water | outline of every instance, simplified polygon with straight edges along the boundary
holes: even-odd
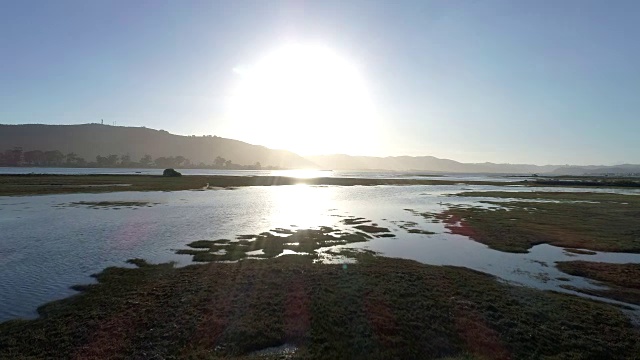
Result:
[[[191,256],[176,255],[174,251],[195,240],[229,238],[239,234],[254,234],[276,228],[332,226],[338,228],[351,228],[340,223],[344,216],[364,217],[392,230],[397,237],[376,239],[350,246],[373,250],[388,256],[411,259],[430,264],[463,266],[495,275],[504,280],[538,288],[565,291],[559,285],[568,284],[580,287],[598,287],[584,279],[559,272],[554,266],[554,261],[582,259],[620,263],[640,262],[640,254],[600,253],[596,255],[574,255],[549,245],[537,245],[527,254],[515,254],[496,251],[463,236],[449,234],[442,223],[434,223],[404,209],[413,209],[419,212],[438,212],[446,209],[447,204],[477,204],[482,198],[451,197],[447,195],[458,191],[515,190],[510,186],[449,185],[435,186],[356,186],[348,187],[294,185],[271,187],[248,187],[230,190],[159,192],[130,192],[9,197],[0,198],[0,320],[36,316],[36,307],[51,300],[67,297],[75,292],[68,286],[93,282],[90,276],[109,266],[127,266],[125,260],[138,257],[153,262],[176,261],[180,266],[190,263]],[[143,206],[123,207],[93,207],[70,204],[81,202],[114,201],[138,202]],[[399,226],[403,220],[416,222],[419,229],[434,231],[435,235],[410,234]],[[561,190],[557,188],[534,188],[535,191]],[[557,280],[560,276],[570,278],[569,283]],[[592,191],[596,189],[571,189],[571,191]],[[623,190],[637,195],[637,190]],[[599,190],[617,192],[613,189]]]

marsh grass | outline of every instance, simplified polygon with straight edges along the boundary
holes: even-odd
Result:
[[[255,235],[239,235],[234,242],[227,239],[215,240],[200,240],[187,244],[191,249],[182,249],[177,251],[178,254],[192,255],[194,261],[202,262],[217,261],[235,261],[249,257],[247,253],[261,250],[261,254],[254,254],[250,257],[271,258],[282,255],[284,250],[290,250],[301,253],[306,253],[313,258],[317,257],[314,251],[321,248],[367,241],[372,237],[358,232],[352,233],[344,231],[338,231],[329,227],[321,227],[317,229],[298,229],[294,230],[282,229],[276,229],[271,232],[265,232]],[[272,232],[276,232],[275,236]]]
[[[73,202],[65,204],[62,204],[58,207],[85,207],[93,209],[99,209],[110,208],[114,209],[127,208],[132,208],[151,207],[158,204],[153,202],[143,201],[81,201],[77,202]]]
[[[546,243],[560,247],[593,250],[593,251],[640,252],[640,196],[602,193],[502,192],[473,192],[457,194],[463,196],[550,200],[560,200],[555,202],[531,202],[525,201],[485,202],[497,208],[491,209],[480,207],[452,207],[435,217],[446,223],[451,232],[468,236],[497,250],[513,252],[526,252],[531,247],[537,244]],[[433,214],[424,213],[425,218],[433,218]]]
[[[615,264],[598,262],[578,261],[565,261],[556,263],[558,269],[570,275],[585,277],[591,279],[601,282],[610,288],[605,290],[582,289],[570,286],[565,288],[597,296],[604,297],[633,304],[640,305],[640,264]]]
[[[431,235],[436,233],[434,232],[417,228],[418,224],[418,223],[411,221],[390,221],[399,227],[409,233],[416,234]]]
[[[13,175],[0,174],[0,196],[75,193],[98,193],[120,191],[166,191],[189,190],[203,190],[209,183],[209,188],[221,188],[232,189],[245,186],[271,186],[304,184],[311,185],[362,186],[389,185],[453,185],[461,181],[413,179],[385,179],[345,178],[311,178],[307,179],[287,177],[269,176],[208,176],[192,175],[177,177],[168,177],[148,175],[49,175],[35,174]],[[505,183],[485,181],[469,181],[467,182],[479,185],[503,185]]]
[[[168,264],[153,265],[138,261],[140,268],[108,268],[96,276],[100,283],[86,286],[80,295],[45,305],[39,309],[41,317],[35,320],[15,320],[0,324],[0,358],[248,358],[255,351],[286,344],[298,347],[292,358],[412,359],[467,358],[507,359],[512,358],[632,358],[639,353],[640,336],[617,307],[571,296],[504,284],[485,274],[457,267],[423,265],[413,261],[379,257],[363,253],[358,255],[358,263],[346,266],[315,264],[308,257],[284,256],[264,261],[248,260],[237,263],[213,263],[176,268]]]
[[[364,218],[358,217],[352,217],[344,219],[341,222],[346,225],[358,225],[365,224],[371,222],[371,221]]]
[[[373,224],[371,225],[357,225],[353,227],[364,232],[372,234],[383,233],[389,233],[390,231],[388,228],[377,226]]]

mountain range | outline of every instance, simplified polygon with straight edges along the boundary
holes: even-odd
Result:
[[[419,171],[453,173],[480,173],[577,175],[614,173],[621,174],[640,173],[640,165],[627,164],[614,166],[580,166],[484,163],[466,163],[429,156],[404,156],[382,157],[339,155],[327,155],[303,157],[290,151],[273,149],[236,140],[213,136],[186,136],[171,134],[163,130],[156,130],[143,127],[128,127],[97,124],[65,125],[44,125],[40,124],[8,125],[0,125],[0,151],[21,147],[23,151],[38,150],[58,150],[64,153],[74,153],[88,160],[94,160],[98,155],[105,156],[111,154],[121,155],[128,154],[134,161],[148,154],[155,158],[181,155],[191,160],[192,164],[211,164],[216,157],[222,157],[236,164],[250,165],[259,162],[264,166],[274,166],[282,168],[313,168],[339,170],[366,170]]]

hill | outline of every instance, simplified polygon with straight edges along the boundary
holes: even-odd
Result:
[[[290,151],[269,149],[263,146],[249,144],[241,141],[214,136],[183,136],[143,127],[127,127],[96,124],[68,125],[45,125],[37,124],[15,125],[0,125],[0,152],[20,146],[24,152],[35,150],[49,151],[58,150],[63,154],[74,153],[88,162],[95,162],[97,156],[120,155],[129,155],[132,161],[137,161],[148,153],[152,158],[181,156],[188,159],[195,166],[201,163],[208,165],[213,163],[217,156],[240,165],[252,165],[258,162],[264,167],[269,166],[284,168],[317,168],[337,170],[370,170],[415,171],[455,173],[535,174],[569,175],[640,174],[640,165],[627,164],[615,166],[583,166],[547,165],[484,163],[466,163],[429,156],[404,156],[382,157],[339,155],[326,155],[302,157]]]
[[[96,124],[68,125],[54,125],[27,124],[23,125],[0,125],[0,144],[2,144],[2,151],[20,146],[24,151],[37,150],[58,150],[65,154],[74,153],[88,161],[95,161],[96,156],[119,155],[129,154],[132,160],[137,160],[147,154],[155,158],[159,157],[180,156],[187,158],[194,164],[202,163],[211,164],[218,155],[236,164],[249,165],[260,162],[262,166],[274,166],[284,168],[302,168],[317,167],[312,162],[292,152],[281,150],[274,150],[261,146],[249,144],[241,141],[213,136],[184,136],[171,134],[165,131],[139,127],[127,127]]]
[[[442,159],[431,156],[420,156],[416,157],[406,156],[384,157],[351,156],[347,155],[323,155],[319,156],[310,156],[306,158],[323,168],[338,170],[381,170],[410,171],[408,170],[455,173],[492,173],[515,174],[547,173],[555,170],[561,166],[552,165],[538,166],[540,165],[518,164],[474,163],[462,163],[457,161],[446,159]]]
[[[568,166],[560,168],[553,171],[554,174],[569,175],[585,175],[589,176],[614,175],[623,175],[640,176],[640,165],[634,164],[621,164],[623,165],[607,166]]]

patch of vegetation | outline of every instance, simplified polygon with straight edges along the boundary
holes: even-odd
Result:
[[[330,177],[322,178],[301,178],[270,176],[187,175],[178,177],[166,177],[159,175],[125,175],[111,174],[89,175],[15,174],[0,174],[0,196],[15,195],[26,195],[72,193],[96,193],[120,191],[158,191],[201,190],[207,186],[211,188],[233,188],[245,186],[271,186],[304,184],[311,185],[362,186],[391,185],[452,185],[461,181],[414,179],[403,179],[393,178],[389,179],[341,178]],[[469,181],[468,184],[485,185],[504,185],[504,183],[487,181]],[[527,185],[524,181],[516,184]],[[125,183],[131,186],[120,186]]]
[[[279,228],[275,228],[277,229],[273,229],[270,231],[275,233],[282,234],[289,234],[289,235],[294,233],[294,231],[289,229]]]
[[[548,192],[526,191],[467,191],[451,195],[453,196],[476,197],[508,198],[523,199],[549,200],[554,201],[566,201],[589,202],[602,202],[611,204],[628,202],[630,197],[639,197],[635,195],[628,195],[615,193],[595,192]]]
[[[558,269],[566,273],[571,275],[584,277],[602,282],[610,288],[603,290],[582,289],[573,287],[570,289],[596,296],[604,297],[633,304],[640,305],[640,264],[629,263],[627,264],[615,264],[598,262],[578,261],[567,261],[556,263]]]
[[[199,248],[210,249],[216,246],[226,244],[230,242],[230,240],[226,239],[221,239],[219,240],[214,240],[216,241],[208,240],[200,240],[189,243],[188,246],[194,248]]]
[[[392,233],[379,233],[375,235],[375,237],[380,238],[385,238],[396,237],[396,235]]]
[[[357,229],[371,234],[382,233],[388,233],[391,231],[387,228],[373,225],[358,225],[353,227]]]
[[[308,257],[284,256],[265,261],[247,260],[237,263],[213,263],[176,268],[168,264],[150,265],[137,268],[108,268],[96,276],[100,283],[87,286],[82,294],[45,305],[39,309],[41,317],[34,320],[15,320],[0,324],[0,358],[249,358],[256,351],[286,344],[297,349],[292,358],[426,358],[486,358],[499,359],[522,358],[634,358],[640,351],[640,335],[619,308],[569,295],[547,292],[505,284],[485,274],[463,268],[424,265],[413,261],[370,256],[365,253],[357,264],[341,265],[314,264]]]
[[[126,263],[132,264],[138,267],[143,267],[150,266],[150,265],[146,260],[138,258],[134,258],[126,261]]]
[[[431,235],[436,233],[429,231],[417,228],[415,227],[419,224],[418,223],[411,221],[392,221],[392,223],[396,224],[398,227],[408,232],[409,233],[418,234]]]
[[[94,209],[109,208],[129,208],[150,207],[159,203],[155,203],[146,201],[80,201],[78,202],[72,202],[64,205],[64,206],[75,207],[86,207]]]
[[[346,258],[363,261],[372,261],[371,257],[380,255],[376,252],[368,249],[348,248],[339,248],[337,251],[335,250],[330,251],[329,253],[343,256]]]
[[[343,223],[346,225],[356,225],[365,224],[371,222],[371,221],[364,218],[358,217],[354,217],[356,218],[347,218],[342,220],[342,224]]]
[[[240,235],[238,241],[220,240],[198,240],[187,245],[198,250],[177,250],[179,254],[192,255],[194,261],[206,262],[211,261],[233,261],[245,258],[248,252],[262,250],[262,253],[250,256],[255,257],[271,258],[281,255],[284,250],[291,250],[296,252],[312,254],[310,256],[315,256],[314,251],[319,248],[367,241],[371,237],[361,233],[336,232],[332,227],[321,227],[317,229],[305,229],[287,230],[282,236],[266,232],[256,235]]]
[[[407,231],[410,233],[419,234],[430,235],[435,234],[435,232],[427,231],[429,230],[415,229],[408,229]]]
[[[525,252],[534,245],[544,243],[566,248],[586,249],[595,251],[640,252],[640,196],[631,195],[593,193],[562,193],[493,192],[489,193],[463,193],[458,195],[467,196],[486,196],[515,198],[569,200],[554,202],[533,202],[523,201],[485,202],[497,207],[493,209],[478,207],[452,207],[435,217],[444,222],[452,233],[464,235],[498,250],[513,252]],[[431,218],[432,214],[424,213],[424,217]]]
[[[602,187],[606,186],[613,187],[640,187],[640,182],[636,179],[610,178],[595,178],[574,179],[537,179],[533,182],[538,185],[551,186],[589,186]]]

